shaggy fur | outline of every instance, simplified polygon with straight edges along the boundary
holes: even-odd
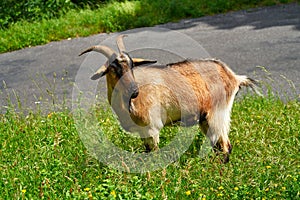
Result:
[[[120,52],[119,55],[109,48],[104,46],[95,46],[83,52],[97,51],[107,56],[108,62],[97,71],[91,78],[94,80],[106,75],[109,102],[116,113],[123,128],[128,131],[139,133],[148,151],[157,150],[159,141],[159,132],[165,126],[181,121],[183,125],[188,126],[199,124],[201,129],[211,141],[211,145],[224,154],[224,162],[228,162],[232,147],[228,136],[230,128],[230,116],[234,98],[236,94],[241,86],[249,86],[255,90],[255,81],[245,76],[236,75],[226,64],[217,59],[187,60],[162,66],[155,65],[144,67],[138,67],[138,65],[146,63],[153,63],[153,61],[132,58],[124,52],[125,48],[122,40],[123,36],[119,36],[117,44]]]

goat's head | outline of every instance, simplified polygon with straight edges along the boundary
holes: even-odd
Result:
[[[128,99],[128,98],[132,99],[137,97],[139,93],[138,86],[134,78],[133,69],[136,65],[137,66],[144,64],[154,63],[157,61],[146,60],[138,58],[131,58],[126,51],[123,40],[124,35],[120,35],[117,39],[117,45],[119,53],[116,52],[112,49],[106,46],[95,46],[91,47],[83,52],[78,56],[80,56],[88,52],[94,51],[102,54],[107,57],[108,61],[101,67],[97,70],[95,74],[91,78],[92,80],[96,80],[100,78],[105,75],[110,75],[110,80],[108,80],[114,89],[114,87],[119,80],[120,82],[118,89],[122,90],[122,94]]]

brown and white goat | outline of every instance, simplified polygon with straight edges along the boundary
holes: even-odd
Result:
[[[202,130],[210,140],[212,147],[216,147],[224,152],[224,162],[228,162],[230,153],[232,148],[228,135],[230,127],[230,116],[234,98],[236,94],[241,86],[249,86],[255,89],[254,81],[246,76],[236,75],[227,65],[220,61],[214,59],[192,60],[185,60],[181,62],[169,64],[164,66],[152,65],[144,67],[136,67],[142,64],[153,63],[156,61],[131,58],[125,51],[122,35],[117,38],[118,53],[106,46],[94,46],[81,53],[80,55],[93,51],[98,52],[106,56],[109,60],[90,78],[94,80],[106,75],[108,98],[110,104],[118,116],[121,125],[125,130],[133,132],[138,132],[143,140],[146,148],[149,151],[158,149],[159,137],[159,132],[164,126],[175,122],[180,121],[187,125],[199,124]]]

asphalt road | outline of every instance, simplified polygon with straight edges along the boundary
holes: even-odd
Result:
[[[273,91],[285,99],[299,99],[300,67],[300,6],[296,4],[285,5],[262,8],[194,19],[183,20],[177,23],[170,23],[150,28],[138,29],[127,31],[131,37],[126,38],[130,50],[136,55],[153,59],[157,59],[160,63],[174,62],[181,58],[213,57],[220,59],[229,65],[236,73],[248,75],[271,85]],[[0,108],[3,113],[7,109],[8,99],[14,104],[21,102],[23,109],[39,107],[46,110],[60,109],[62,105],[70,108],[74,83],[82,79],[89,79],[95,69],[102,64],[103,58],[91,63],[92,67],[83,73],[81,71],[82,66],[89,64],[86,56],[78,57],[80,52],[90,46],[102,43],[109,45],[113,43],[113,39],[117,34],[99,34],[84,38],[74,38],[58,42],[52,42],[46,45],[28,48],[22,50],[0,54]],[[170,53],[160,54],[159,50],[164,48],[168,51],[161,51]],[[164,31],[159,30],[163,28],[168,28],[166,36]],[[146,47],[147,51],[137,51]]]

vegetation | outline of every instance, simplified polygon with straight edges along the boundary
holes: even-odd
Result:
[[[34,112],[24,115],[15,112],[10,107],[5,114],[0,115],[0,179],[1,199],[36,199],[40,198],[53,199],[163,199],[294,199],[300,198],[300,157],[299,153],[300,113],[295,111],[300,110],[300,104],[296,101],[292,101],[285,104],[276,98],[246,97],[234,104],[232,119],[232,128],[230,136],[234,149],[229,164],[220,164],[220,158],[211,153],[205,157],[199,157],[197,149],[199,143],[205,139],[200,132],[187,152],[177,161],[162,169],[144,174],[131,174],[118,172],[114,169],[100,163],[88,153],[77,134],[72,113],[68,111],[50,113],[46,116]],[[106,127],[105,134],[118,146],[124,149],[128,149],[132,146],[143,147],[139,139],[126,134],[120,129],[113,116],[104,109],[97,112],[99,126]],[[162,146],[172,139],[174,133],[164,129],[161,145]]]
[[[296,199],[300,197],[300,156],[299,152],[300,128],[300,103],[296,100],[284,103],[272,95],[266,98],[247,95],[234,104],[230,137],[234,147],[229,164],[220,164],[220,157],[211,152],[205,157],[199,156],[199,146],[206,138],[199,132],[187,152],[177,161],[157,171],[140,174],[121,173],[112,168],[101,163],[91,155],[81,141],[77,131],[73,112],[66,110],[44,114],[40,111],[15,112],[15,106],[1,107],[0,126],[0,199],[167,199]],[[291,0],[233,1],[218,0],[214,1],[173,0],[161,1],[156,0],[116,1],[109,1],[104,4],[98,4],[91,0],[88,6],[84,0],[70,1],[66,0],[46,1],[39,0],[27,1],[2,0],[0,4],[1,11],[0,52],[9,51],[71,37],[85,36],[101,32],[117,31],[142,26],[149,26],[188,17],[195,17],[264,5],[271,5],[279,3],[296,2]],[[107,136],[116,145],[129,151],[143,151],[143,146],[140,139],[124,133],[120,128],[115,118],[108,108],[102,107],[96,111],[99,128],[103,127]],[[165,128],[162,132],[161,147],[169,143],[176,134],[175,128]],[[19,110],[23,111],[21,100],[17,98]],[[28,7],[25,13],[21,12],[25,1]],[[45,8],[37,3],[44,3]],[[3,10],[4,7],[12,10]]]
[[[50,1],[39,0],[27,1],[23,0],[19,1],[13,0],[2,0],[0,4],[1,11],[0,16],[0,53],[3,52],[15,50],[26,47],[48,43],[52,41],[106,32],[120,31],[138,27],[150,26],[171,21],[176,21],[183,18],[200,17],[206,15],[211,15],[230,11],[234,10],[247,9],[259,6],[267,6],[282,3],[300,2],[297,0],[239,0],[216,0],[212,1],[200,0],[168,0],[164,1],[156,0],[106,1],[88,0],[48,0]]]
[[[30,0],[32,1],[24,0],[2,0],[0,3],[1,12],[0,15],[0,27],[4,28],[8,28],[11,23],[16,23],[16,22],[24,20],[29,22],[38,21],[45,19],[57,18],[58,17],[65,14],[67,12],[72,9],[80,9],[88,7],[93,8],[103,2],[98,0],[61,0]]]

